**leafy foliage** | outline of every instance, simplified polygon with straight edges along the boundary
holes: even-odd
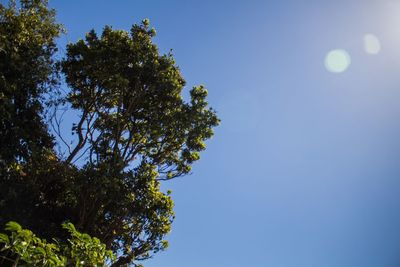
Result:
[[[65,232],[58,226],[67,221],[72,222],[79,231],[98,237],[101,242],[119,255],[112,266],[122,266],[146,259],[169,245],[163,238],[170,230],[174,216],[173,203],[169,192],[160,191],[160,182],[189,174],[193,163],[200,159],[200,152],[205,149],[205,141],[213,135],[212,128],[219,124],[215,111],[208,107],[206,90],[204,86],[198,86],[191,89],[189,102],[183,101],[182,92],[185,87],[185,81],[171,53],[163,56],[152,40],[156,33],[147,19],[139,25],[133,25],[130,31],[116,30],[107,25],[100,36],[92,29],[83,40],[68,45],[65,56],[58,65],[54,61],[55,46],[54,39],[63,30],[54,20],[54,11],[48,9],[45,0],[23,0],[19,9],[13,1],[8,8],[1,6],[0,15],[0,40],[28,40],[17,61],[10,59],[10,66],[0,62],[1,94],[0,109],[11,114],[2,118],[1,138],[11,138],[11,143],[1,140],[0,165],[0,225],[14,219],[44,238],[66,240]],[[42,99],[56,92],[55,85],[60,72],[66,80],[67,92],[56,104],[51,125],[58,139],[53,138],[41,115],[43,110],[48,111],[50,107],[43,105]],[[75,138],[73,145],[67,142],[59,129],[61,120],[57,118],[57,109],[72,108],[79,119],[70,127]],[[7,57],[14,53],[10,47],[0,47],[0,56]],[[57,153],[53,147],[62,143],[66,153]],[[31,61],[38,65],[34,71],[27,68]],[[11,28],[26,33],[17,35],[11,35]],[[36,126],[32,126],[32,117]]]
[[[154,34],[146,19],[141,25],[134,25],[130,33],[123,31],[115,31],[106,26],[100,38],[94,31],[89,32],[84,40],[68,45],[66,58],[63,62],[63,71],[72,90],[66,99],[73,108],[81,112],[80,121],[73,129],[79,140],[65,161],[72,162],[82,150],[87,161],[83,169],[82,190],[90,190],[79,203],[96,203],[94,209],[92,205],[78,205],[87,209],[79,211],[81,215],[76,221],[86,231],[102,237],[106,234],[105,242],[115,249],[123,250],[128,258],[144,259],[149,257],[149,251],[157,252],[167,245],[161,238],[169,231],[173,215],[171,198],[159,191],[159,180],[167,180],[188,173],[193,162],[199,159],[199,152],[205,148],[204,141],[212,135],[211,127],[217,125],[218,121],[213,111],[206,108],[207,91],[201,86],[191,89],[191,103],[184,103],[181,93],[185,83],[171,55],[159,55],[157,48],[151,41]],[[93,182],[87,183],[89,176]],[[94,226],[93,221],[101,222]]]
[[[23,229],[17,222],[8,222],[5,229],[11,233],[9,234],[0,233],[0,263],[2,265],[13,264],[21,266],[42,266],[46,267],[65,266],[106,266],[107,262],[111,262],[115,257],[111,251],[106,249],[106,246],[99,241],[99,239],[90,237],[89,235],[78,232],[71,223],[67,223],[63,224],[63,228],[69,231],[70,236],[64,244],[59,242],[53,243],[49,243],[45,240],[39,238],[29,230]]]
[[[49,177],[54,177],[58,175],[52,171],[53,162],[47,164],[48,159],[53,153],[54,141],[42,116],[45,109],[44,98],[53,93],[58,81],[58,71],[54,57],[57,50],[55,39],[62,31],[61,25],[55,22],[55,11],[47,8],[47,1],[27,0],[21,0],[18,4],[11,0],[8,6],[0,5],[0,148],[0,225],[4,225],[8,220],[15,220],[36,230],[45,225],[38,212],[40,207],[39,200],[43,198],[43,188],[52,183]],[[61,224],[53,222],[49,224],[58,226]]]
[[[51,136],[47,133],[47,128],[40,115],[43,109],[41,98],[57,81],[55,74],[55,65],[52,57],[57,50],[54,40],[62,30],[61,26],[55,22],[55,12],[48,9],[45,1],[22,0],[19,8],[13,0],[7,8],[0,4],[0,129],[0,154],[3,166],[14,161],[26,161],[35,153],[39,153],[44,148],[51,148],[53,144]]]

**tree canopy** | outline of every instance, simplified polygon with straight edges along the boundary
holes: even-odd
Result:
[[[170,192],[163,192],[160,188],[160,183],[189,173],[194,162],[199,160],[201,151],[205,149],[205,141],[213,135],[212,128],[218,125],[219,121],[214,110],[208,107],[206,90],[203,85],[190,89],[190,98],[187,102],[182,97],[185,81],[171,53],[162,55],[151,39],[156,35],[148,20],[132,26],[131,31],[115,30],[107,25],[99,36],[94,30],[89,31],[83,39],[67,45],[66,53],[61,60],[54,60],[57,49],[55,40],[63,31],[62,26],[55,21],[55,10],[49,9],[45,0],[21,0],[18,5],[13,1],[6,7],[0,4],[0,136],[0,225],[5,225],[8,220],[17,221],[43,238],[64,240],[68,237],[60,225],[66,222],[72,222],[78,230],[98,238],[109,249],[113,250],[118,256],[112,266],[123,266],[149,258],[155,253],[166,248],[168,243],[163,239],[170,230],[174,214]],[[60,129],[61,120],[57,117],[59,108],[73,109],[77,119],[70,127],[75,140],[72,144],[66,141],[67,137]],[[58,94],[60,81],[65,94]],[[44,114],[51,112],[50,121],[45,120]],[[48,101],[53,95],[58,95],[57,101]],[[62,146],[65,151],[56,151],[55,146]]]

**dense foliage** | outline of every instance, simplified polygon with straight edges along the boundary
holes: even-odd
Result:
[[[24,266],[41,266],[45,267],[66,266],[106,266],[107,263],[113,261],[115,257],[112,251],[106,249],[105,245],[101,243],[99,239],[88,236],[90,235],[79,233],[71,223],[65,223],[61,226],[69,232],[69,236],[65,243],[58,241],[54,243],[49,243],[45,240],[39,238],[29,230],[23,229],[17,222],[8,222],[5,229],[10,233],[8,234],[0,233],[0,247],[1,245],[0,266],[7,266],[15,265]]]
[[[96,237],[119,256],[112,266],[122,266],[149,258],[155,253],[168,247],[164,237],[170,230],[174,214],[170,192],[160,191],[160,182],[190,173],[192,163],[200,158],[199,152],[205,149],[204,142],[213,135],[212,128],[218,124],[219,120],[206,101],[207,91],[203,86],[194,87],[190,92],[190,102],[184,101],[181,93],[185,86],[185,81],[171,54],[161,55],[152,40],[156,32],[145,19],[140,25],[133,25],[130,32],[105,27],[100,36],[92,29],[83,40],[68,45],[63,59],[55,63],[54,56],[56,52],[55,38],[62,32],[62,27],[56,23],[54,10],[48,9],[46,0],[21,0],[19,5],[11,1],[8,7],[0,5],[0,115],[0,226],[9,221],[17,221],[43,238],[65,241],[68,237],[59,225],[67,221],[73,223],[79,231]],[[62,121],[59,117],[59,109],[72,109],[78,120],[70,126],[75,139],[71,144],[62,129]],[[58,77],[65,77],[65,94],[58,94],[57,101],[45,102],[58,93]],[[43,113],[53,111],[50,122],[45,121]],[[55,147],[63,147],[64,151],[56,151]]]
[[[16,162],[29,161],[33,154],[43,153],[44,148],[52,148],[52,140],[40,115],[43,109],[41,99],[44,93],[48,93],[50,88],[56,81],[54,76],[55,68],[53,56],[57,49],[54,40],[60,34],[61,26],[55,22],[54,11],[48,9],[45,2],[23,0],[19,9],[15,2],[10,2],[8,9],[0,4],[0,115],[0,130],[1,160],[2,166]]]

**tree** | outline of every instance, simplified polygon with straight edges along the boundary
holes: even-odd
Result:
[[[10,6],[7,8],[0,4],[0,115],[0,153],[2,166],[15,162],[27,161],[34,154],[38,154],[46,148],[51,148],[53,145],[51,136],[47,133],[47,128],[40,115],[43,110],[41,99],[44,93],[48,92],[56,82],[54,61],[53,56],[57,49],[54,41],[61,31],[61,26],[55,22],[55,11],[47,9],[46,2],[22,0],[19,9],[14,1],[10,2]]]
[[[18,5],[15,1],[10,1],[9,6],[0,5],[0,145],[0,225],[4,226],[8,220],[17,220],[24,225],[29,225],[34,229],[41,224],[41,220],[33,220],[37,211],[36,205],[41,193],[41,188],[45,183],[47,177],[39,175],[40,169],[34,166],[45,164],[49,155],[53,154],[54,141],[43,118],[45,96],[53,93],[58,82],[56,62],[53,57],[57,51],[55,40],[62,31],[62,26],[55,21],[55,12],[47,7],[46,1],[21,0]],[[47,178],[52,176],[49,171]],[[44,180],[39,182],[37,178]]]
[[[0,185],[3,191],[0,196],[0,225],[12,219],[17,221],[47,239],[52,238],[66,239],[65,232],[58,226],[67,221],[72,222],[78,230],[94,236],[119,255],[113,266],[122,266],[149,258],[155,253],[168,247],[164,237],[169,231],[174,217],[172,200],[169,192],[161,192],[159,183],[190,173],[192,163],[200,159],[199,153],[206,148],[204,142],[214,134],[212,128],[220,123],[214,110],[208,107],[206,90],[203,85],[191,89],[189,102],[184,101],[181,93],[185,86],[185,81],[171,54],[161,55],[152,40],[156,31],[151,28],[148,20],[144,20],[141,25],[133,25],[130,31],[116,30],[107,25],[99,37],[93,29],[86,35],[85,39],[68,45],[66,54],[60,63],[62,73],[68,87],[68,93],[59,99],[57,107],[73,108],[79,119],[70,127],[76,139],[74,144],[70,145],[58,129],[57,111],[53,117],[54,133],[59,135],[57,139],[52,138],[40,114],[44,106],[38,99],[49,94],[49,90],[42,90],[25,98],[24,106],[35,99],[37,108],[34,113],[41,125],[39,134],[31,135],[28,126],[18,117],[10,117],[10,124],[21,125],[17,130],[26,133],[23,137],[34,145],[26,146],[28,152],[17,154],[14,150],[19,146],[10,144],[8,151],[13,157],[1,154],[1,158],[5,163],[1,170]],[[47,58],[40,54],[33,54],[33,58],[47,66],[43,79],[31,82],[37,89],[55,82],[53,73],[59,73],[52,57],[55,51],[54,39],[62,28],[54,22],[54,11],[48,10],[44,0],[24,0],[18,10],[14,3],[8,8],[2,7],[1,20],[5,28],[10,27],[5,14],[11,14],[18,22],[33,12],[39,21],[45,21],[47,28],[53,29],[52,39],[38,45],[44,51],[51,45]],[[67,153],[55,153],[54,144],[63,142]],[[23,86],[16,82],[10,90],[15,94],[25,91]],[[13,80],[4,74],[7,68],[3,67],[1,74],[7,86]],[[46,31],[42,32],[37,29],[31,29],[33,35],[51,36]],[[1,38],[11,38],[6,30],[0,28]],[[17,135],[16,144],[21,144],[22,137]],[[21,56],[22,65],[28,58]],[[23,85],[25,80],[17,79]],[[4,131],[8,131],[8,126],[4,126]]]

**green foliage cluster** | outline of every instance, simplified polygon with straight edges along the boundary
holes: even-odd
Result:
[[[9,234],[0,233],[0,251],[3,253],[0,256],[0,265],[5,266],[9,265],[28,266],[59,267],[68,266],[106,266],[107,263],[113,261],[115,257],[112,251],[106,249],[105,245],[101,243],[99,239],[90,237],[89,235],[78,232],[71,223],[65,223],[61,226],[69,232],[70,236],[65,243],[55,242],[57,243],[49,243],[45,240],[39,238],[29,230],[23,229],[17,222],[8,222],[5,229]]]
[[[53,147],[51,136],[47,133],[47,128],[40,115],[43,110],[41,99],[44,93],[49,92],[49,88],[57,82],[55,64],[53,56],[57,49],[54,39],[58,37],[62,30],[61,26],[55,22],[55,12],[47,8],[46,1],[37,1],[21,0],[19,9],[15,1],[11,1],[8,8],[0,4],[0,122],[1,164],[6,164],[28,160],[34,154],[40,154],[42,149]]]
[[[12,0],[7,7],[0,4],[0,227],[10,221],[17,221],[39,236],[49,240],[55,238],[65,244],[69,239],[60,225],[67,221],[73,223],[78,230],[99,239],[90,239],[90,244],[105,244],[105,248],[119,255],[111,266],[126,266],[150,258],[153,254],[166,248],[168,244],[164,237],[170,230],[174,215],[170,192],[163,192],[160,188],[161,182],[188,174],[193,163],[200,159],[200,152],[205,149],[205,141],[213,135],[212,128],[218,125],[219,121],[214,110],[208,106],[205,86],[191,88],[189,101],[185,101],[181,95],[186,83],[171,53],[161,55],[153,41],[155,31],[147,19],[138,25],[133,25],[130,31],[116,30],[107,25],[99,36],[94,30],[88,32],[83,40],[68,44],[65,54],[61,60],[55,60],[56,47],[55,40],[64,30],[55,20],[55,11],[48,8],[46,0],[20,0],[19,4]],[[78,120],[69,126],[74,137],[72,144],[62,132],[60,113],[63,109],[72,109]],[[70,243],[70,257],[86,257],[79,245]],[[60,76],[65,78],[64,95],[59,90]],[[54,246],[42,242],[46,251]],[[64,147],[61,152],[55,147]],[[55,97],[57,101],[46,101]],[[49,120],[44,120],[47,113]]]

